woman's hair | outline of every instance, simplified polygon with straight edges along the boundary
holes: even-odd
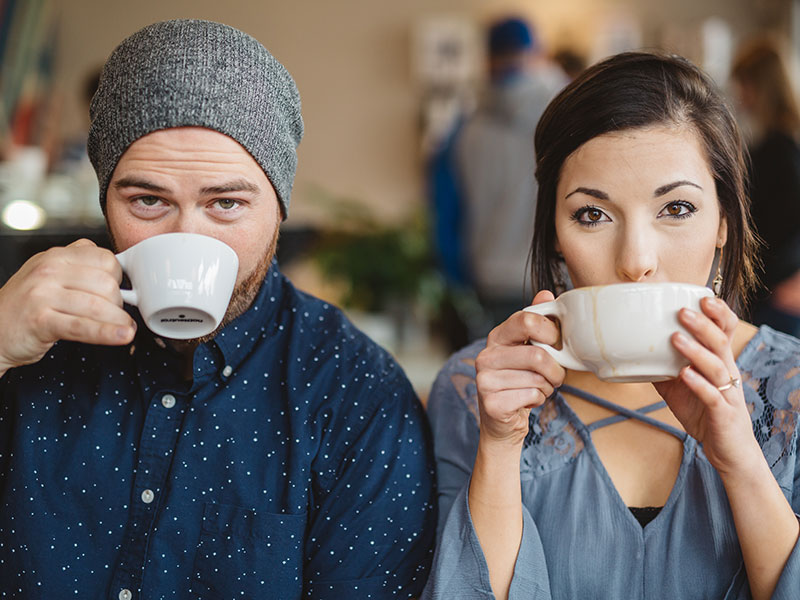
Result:
[[[540,120],[535,133],[536,175],[539,186],[531,254],[531,278],[535,290],[549,289],[559,293],[565,289],[562,260],[555,250],[555,229],[554,222],[557,186],[563,164],[572,153],[587,141],[606,133],[661,125],[691,128],[699,137],[707,155],[716,186],[721,212],[727,223],[727,238],[721,266],[724,279],[720,296],[738,313],[746,307],[746,300],[756,281],[754,265],[757,242],[749,221],[749,202],[746,192],[746,160],[739,128],[711,79],[683,57],[658,53],[630,52],[613,56],[590,67],[566,87],[549,105]]]
[[[754,96],[754,112],[759,124],[768,129],[773,129],[793,135],[800,133],[800,114],[792,85],[785,65],[778,44],[770,38],[762,37],[753,40],[743,46],[734,61],[731,73],[733,79],[749,89]]]

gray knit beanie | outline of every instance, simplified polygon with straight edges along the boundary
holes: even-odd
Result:
[[[105,211],[106,193],[113,172],[121,156],[134,141],[153,131],[182,126],[205,127],[227,135],[242,145],[262,168],[275,189],[285,219],[287,214],[297,161],[296,148],[303,134],[299,94],[292,78],[283,66],[254,38],[232,27],[214,22],[198,20],[171,20],[150,25],[127,38],[114,50],[103,69],[98,89],[90,105],[91,125],[88,140],[88,153],[99,180],[101,205]]]

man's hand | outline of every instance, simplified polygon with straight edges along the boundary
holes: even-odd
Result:
[[[119,285],[122,279],[122,270],[112,252],[98,247],[91,241],[83,239],[62,248],[53,248],[32,257],[8,281],[0,290],[0,377],[10,368],[36,362],[43,357],[55,342],[62,339],[92,344],[121,345],[129,343],[135,334],[136,324],[123,309]]]

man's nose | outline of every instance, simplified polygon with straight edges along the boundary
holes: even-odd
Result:
[[[180,210],[175,216],[169,224],[169,232],[182,233],[188,233],[207,234],[205,229],[206,225],[205,221],[201,217],[201,215],[197,214],[193,211]]]

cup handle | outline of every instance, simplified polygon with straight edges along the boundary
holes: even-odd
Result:
[[[129,290],[125,289],[121,289],[120,292],[122,296],[123,301],[129,305],[138,306],[138,297],[135,290],[131,289]]]
[[[547,351],[560,365],[568,369],[583,371],[590,371],[591,369],[582,363],[570,350],[566,344],[563,344],[561,350],[542,343],[532,341],[529,343],[540,347]],[[556,300],[549,302],[528,306],[523,309],[524,311],[543,315],[544,316],[552,316],[561,319],[562,315],[561,306]]]
[[[130,290],[122,289],[120,291],[123,301],[129,305],[138,306],[138,296],[135,290],[131,289]],[[127,259],[126,250],[124,252],[114,255],[124,271],[127,269]]]

